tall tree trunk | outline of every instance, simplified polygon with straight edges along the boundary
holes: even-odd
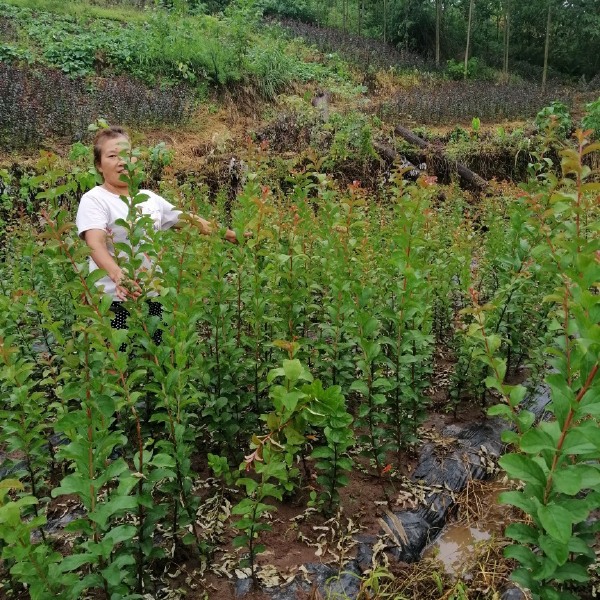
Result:
[[[509,54],[510,42],[511,10],[510,2],[506,2],[505,8],[504,25],[504,41],[503,64],[503,72],[505,77],[508,78],[509,68]]]
[[[547,21],[546,26],[546,34],[544,54],[543,76],[542,79],[542,92],[545,92],[546,88],[547,76],[548,61],[550,40],[551,16],[552,3],[550,0],[548,3]]]
[[[360,36],[362,33],[362,28],[364,13],[364,0],[360,0],[358,3],[358,35]]]
[[[435,34],[436,38],[435,45],[435,53],[436,67],[439,68],[440,66],[440,31],[441,27],[442,5],[442,0],[436,0],[436,29]]]
[[[464,64],[464,79],[467,79],[468,71],[468,61],[469,57],[470,41],[472,21],[474,6],[474,0],[470,0],[468,21],[467,36],[465,55]]]
[[[385,44],[387,41],[387,0],[383,0],[383,40]]]

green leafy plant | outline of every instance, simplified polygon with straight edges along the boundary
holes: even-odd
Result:
[[[355,440],[351,426],[354,419],[347,411],[344,397],[341,392],[340,386],[332,386],[324,389],[320,381],[316,379],[309,388],[305,386],[304,390],[317,401],[313,410],[322,413],[326,446],[316,447],[311,454],[311,458],[315,460],[315,467],[318,471],[317,481],[322,487],[322,491],[318,500],[328,514],[332,514],[334,508],[340,501],[339,489],[349,484],[348,472],[352,469],[352,459],[346,454],[354,444]],[[314,499],[318,498],[315,492]]]
[[[569,134],[572,128],[572,119],[567,105],[559,101],[552,101],[550,105],[545,107],[537,113],[535,120],[536,125],[540,131],[551,131],[558,137],[562,139],[566,138]]]
[[[11,490],[18,492],[23,491],[23,486],[19,480],[5,479],[0,482],[0,529],[1,555],[3,560],[9,566],[11,575],[18,581],[27,586],[30,597],[34,600],[49,600],[54,597],[63,600],[74,600],[79,596],[76,590],[78,575],[65,572],[63,557],[44,542],[34,543],[31,540],[33,532],[45,524],[45,517],[39,516],[32,519],[25,518],[24,513],[28,507],[36,506],[38,500],[32,496],[24,495],[13,501],[7,496]]]
[[[593,129],[594,137],[598,138],[600,134],[600,97],[597,100],[585,105],[585,114],[581,122],[584,129]]]
[[[583,164],[583,157],[595,149],[578,131],[578,150],[567,149],[562,152],[563,181],[561,186],[553,185],[542,198],[530,197],[533,224],[544,232],[544,239],[534,250],[535,257],[553,270],[556,288],[545,300],[551,304],[556,337],[550,349],[552,372],[546,376],[552,400],[548,407],[553,419],[534,425],[534,414],[521,405],[526,393],[525,387],[505,384],[506,360],[497,356],[502,338],[486,330],[485,309],[475,301],[472,335],[481,343],[477,355],[491,371],[486,383],[500,393],[505,403],[490,408],[490,414],[505,416],[516,429],[504,432],[504,440],[515,445],[517,451],[501,457],[500,463],[510,477],[524,483],[524,488],[502,494],[501,500],[522,510],[531,522],[510,524],[505,533],[517,543],[506,549],[506,556],[515,559],[521,566],[513,572],[513,578],[540,599],[574,598],[578,585],[589,581],[587,568],[594,560],[592,545],[598,527],[587,518],[599,503],[600,471],[597,464],[600,453],[597,434],[599,394],[598,378],[600,343],[598,337],[599,302],[596,290],[600,276],[597,254],[599,249],[597,236],[590,235],[596,226],[580,218],[592,205],[596,186],[585,181],[590,172]]]
[[[282,367],[270,371],[268,378],[269,383],[280,377],[284,378],[283,385],[278,384],[271,387],[270,394],[275,410],[263,417],[270,432],[263,436],[253,435],[251,447],[252,451],[241,465],[240,470],[248,470],[253,466],[259,477],[258,481],[248,477],[239,478],[236,484],[245,486],[247,496],[232,509],[232,513],[242,517],[234,526],[243,533],[234,539],[234,546],[248,546],[248,557],[243,564],[249,567],[253,578],[255,574],[255,555],[265,550],[264,546],[255,542],[261,531],[269,530],[271,526],[263,521],[266,513],[276,510],[274,506],[265,502],[268,497],[282,500],[283,492],[292,490],[298,471],[294,464],[294,458],[304,441],[304,429],[307,424],[305,410],[309,396],[300,389],[303,382],[312,381],[312,377],[301,364],[299,359],[284,360]],[[294,345],[289,345],[290,356],[294,354]]]

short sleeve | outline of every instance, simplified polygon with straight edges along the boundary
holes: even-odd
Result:
[[[175,208],[175,206],[160,196],[156,195],[156,198],[159,204],[161,212],[161,229],[166,230],[172,227],[178,223],[182,211]]]
[[[76,226],[80,237],[87,231],[93,229],[106,230],[109,224],[109,219],[110,215],[106,206],[96,198],[90,195],[84,195],[81,200],[78,209],[76,217]]]

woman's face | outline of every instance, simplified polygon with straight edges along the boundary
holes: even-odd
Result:
[[[126,172],[124,156],[130,149],[130,143],[128,138],[124,136],[105,140],[101,146],[100,163],[97,168],[104,180],[104,186],[110,191],[121,194],[127,191],[128,187],[127,182],[120,180],[121,176]]]

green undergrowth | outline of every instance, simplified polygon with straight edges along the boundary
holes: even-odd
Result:
[[[80,1],[62,2],[59,0],[4,0],[3,4],[42,12],[46,12],[61,15],[67,15],[75,17],[82,17],[113,20],[122,22],[143,21],[145,18],[144,12],[131,6],[117,5],[119,6],[104,6],[86,1]]]
[[[356,93],[352,75],[342,61],[313,61],[309,51],[300,44],[287,42],[273,27],[260,26],[258,13],[245,6],[233,6],[219,17],[171,13],[159,8],[140,11],[136,19],[114,20],[78,4],[81,10],[55,12],[52,4],[32,7],[0,2],[3,15],[0,24],[0,107],[3,117],[0,127],[2,149],[37,147],[48,137],[70,141],[83,138],[86,124],[100,117],[135,127],[175,124],[185,126],[196,108],[210,99],[216,102],[223,94],[240,96],[257,112],[265,102],[274,101],[279,94],[293,90],[294,86],[315,82],[350,95]]]
[[[258,575],[257,559],[279,502],[310,506],[328,518],[345,503],[345,489],[359,460],[388,498],[394,489],[388,473],[420,444],[420,427],[431,409],[439,355],[451,364],[445,392],[434,408],[454,412],[470,403],[485,408],[503,396],[505,401],[492,411],[514,420],[518,430],[509,440],[519,453],[505,465],[510,476],[525,481],[534,499],[506,498],[533,518],[531,527],[508,532],[520,548],[507,553],[523,565],[514,576],[544,598],[567,597],[585,583],[592,539],[586,523],[598,478],[598,441],[589,432],[598,425],[598,190],[581,158],[596,151],[580,134],[579,148],[564,151],[562,179],[541,167],[522,189],[504,186],[476,202],[454,188],[441,188],[425,176],[412,185],[395,172],[377,199],[357,182],[341,187],[318,168],[289,168],[286,193],[270,185],[270,166],[257,160],[249,165],[241,191],[233,201],[222,193],[211,203],[201,183],[191,176],[183,182],[158,169],[159,192],[179,205],[214,221],[218,235],[203,236],[190,224],[181,231],[154,231],[148,218],[137,218],[144,175],[162,161],[156,148],[139,152],[140,161],[126,163],[130,197],[125,225],[134,246],[123,246],[122,269],[145,290],[139,301],[127,301],[129,330],[111,329],[110,301],[94,288],[100,272],[87,273],[87,249],[72,227],[78,200],[97,181],[88,148],[78,143],[68,162],[43,152],[34,174],[18,180],[13,173],[1,172],[4,223],[0,280],[0,446],[13,473],[0,486],[0,546],[6,583],[16,595],[27,585],[33,598],[77,598],[88,592],[112,598],[139,598],[156,592],[156,576],[170,566],[211,564],[224,541],[236,533],[234,561],[251,576]],[[533,384],[545,376],[552,389],[555,421],[532,434],[530,414],[520,408],[526,389],[506,386],[503,376],[526,370]],[[57,552],[58,540],[44,529],[52,499],[65,496],[76,502],[81,514],[67,529],[76,536],[66,557]],[[206,496],[199,478],[209,467],[219,482],[216,497]],[[220,223],[232,226],[241,242],[235,246],[223,241]],[[164,310],[161,318],[148,316],[149,292]],[[151,270],[140,270],[142,252],[155,261]],[[556,371],[545,375],[549,357]],[[556,484],[562,471],[570,478]]]
[[[255,80],[259,94],[271,99],[293,81],[323,77],[326,73],[316,65],[313,73],[310,64],[301,62],[294,54],[288,53],[287,44],[276,36],[273,28],[258,28],[258,13],[245,7],[232,8],[219,18],[205,15],[182,15],[155,8],[137,12],[135,19],[130,19],[127,12],[121,14],[119,9],[106,9],[108,16],[97,8],[86,4],[74,5],[80,10],[57,10],[53,4],[31,6],[3,3],[3,15],[16,29],[16,34],[2,46],[5,60],[10,58],[9,51],[25,60],[58,68],[70,76],[105,76],[126,73],[152,85],[186,83],[194,87],[231,85],[244,80]],[[113,10],[118,19],[109,16]]]

